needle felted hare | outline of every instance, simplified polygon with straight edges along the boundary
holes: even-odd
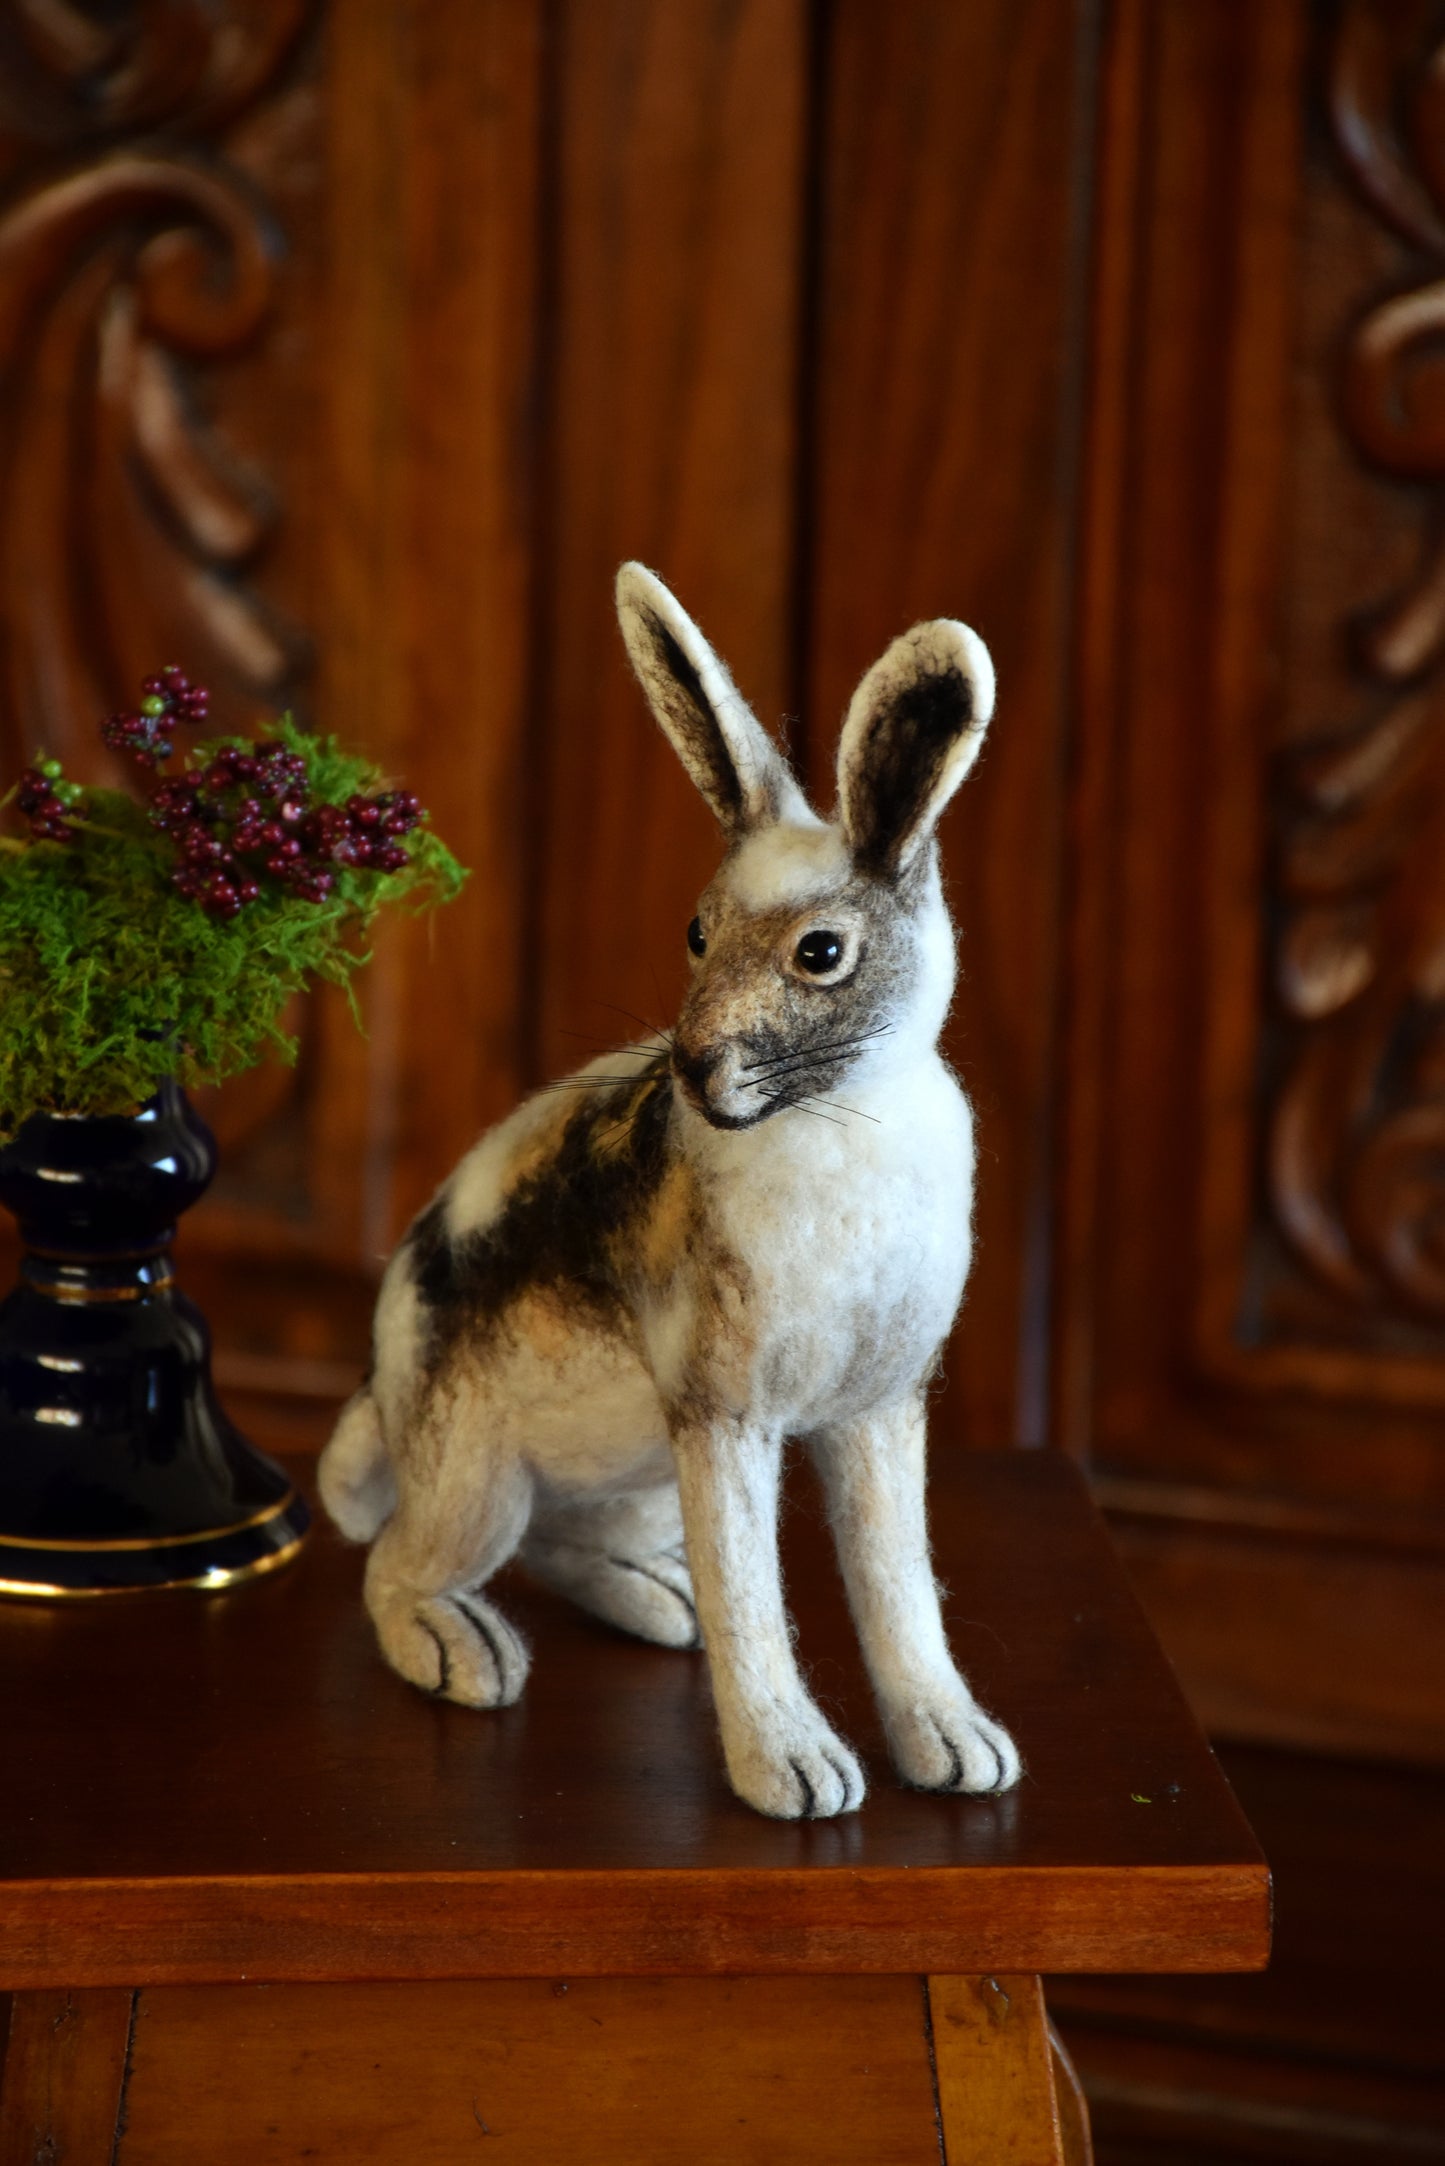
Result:
[[[896,640],[858,686],[840,737],[837,818],[821,821],[698,629],[654,575],[629,563],[616,582],[623,638],[656,717],[724,829],[729,849],[687,932],[693,976],[673,1036],[595,1062],[566,1090],[536,1095],[477,1143],[414,1223],[387,1268],[376,1315],[373,1372],[343,1414],[321,1464],[321,1494],[344,1533],[371,1542],[365,1597],[387,1660],[421,1689],[479,1708],[511,1704],[523,1690],[529,1654],[484,1588],[516,1552],[533,1575],[618,1627],[671,1647],[707,1647],[727,1769],[738,1794],[766,1815],[823,1817],[857,1809],[865,1790],[859,1763],[810,1698],[795,1661],[780,1581],[776,1527],[784,1438],[806,1438],[824,1483],[848,1596],[896,1767],[906,1782],[931,1791],[994,1792],[1018,1780],[1011,1739],[977,1704],[949,1655],[930,1566],[924,1507],[925,1387],[959,1303],[969,1263],[973,1143],[970,1107],[936,1047],[955,981],[953,935],[940,884],[935,823],[976,757],[992,707],[993,673],[984,645],[960,622],[925,622]]]

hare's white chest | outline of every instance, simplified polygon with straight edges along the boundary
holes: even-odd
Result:
[[[969,1265],[973,1161],[972,1119],[967,1102],[942,1061],[932,1058],[902,1080],[843,1091],[852,1112],[825,1123],[796,1108],[751,1131],[746,1152],[714,1190],[721,1238],[743,1266],[745,1285],[741,1357],[748,1364],[750,1390],[785,1427],[798,1430],[847,1419],[898,1400],[916,1385],[946,1334],[959,1302]]]

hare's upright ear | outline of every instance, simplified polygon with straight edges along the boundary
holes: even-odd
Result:
[[[656,718],[726,832],[733,837],[785,817],[806,820],[813,817],[781,753],[744,701],[709,643],[664,584],[641,564],[628,561],[617,572],[616,593],[620,625],[632,664]]]
[[[902,875],[931,837],[941,813],[976,759],[993,706],[994,674],[987,648],[972,630],[958,621],[942,619],[920,624],[898,638],[864,676],[850,704],[838,751],[839,818],[854,859],[860,868],[890,879]]]

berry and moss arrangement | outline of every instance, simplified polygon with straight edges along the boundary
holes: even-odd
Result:
[[[379,909],[391,903],[426,909],[456,896],[466,876],[409,792],[387,787],[373,765],[283,718],[265,741],[229,738],[194,743],[179,772],[157,779],[172,754],[177,724],[204,726],[208,694],[174,667],[146,680],[137,710],[112,716],[101,728],[105,743],[129,756],[152,786],[146,799],[67,780],[58,762],[38,758],[0,804],[0,1144],[36,1112],[107,1115],[134,1109],[171,1077],[188,1086],[213,1083],[253,1065],[268,1051],[295,1058],[280,1018],[290,996],[321,979],[345,986],[366,959],[365,937]]]

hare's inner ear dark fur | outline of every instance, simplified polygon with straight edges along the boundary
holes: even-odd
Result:
[[[736,829],[745,825],[743,789],[698,670],[662,617],[648,608],[638,608],[634,619],[637,637],[651,643],[653,659],[641,678],[654,708],[687,767],[725,828]]]
[[[894,643],[858,686],[846,718],[838,755],[839,816],[857,866],[885,879],[898,877],[912,862],[977,755],[992,710],[993,671],[986,649],[969,628],[950,619],[917,625]]]
[[[729,836],[787,817],[812,818],[781,753],[748,707],[702,633],[659,579],[638,563],[623,564],[616,579],[619,621],[632,664],[656,717],[691,776]]]

